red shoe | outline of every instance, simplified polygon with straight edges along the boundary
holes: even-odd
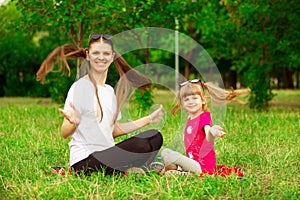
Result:
[[[66,173],[66,169],[65,171],[64,167],[56,166],[52,167],[51,168],[51,172],[54,173],[64,176]],[[72,168],[69,168],[68,171],[69,174],[72,174]]]

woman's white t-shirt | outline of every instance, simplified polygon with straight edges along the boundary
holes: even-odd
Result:
[[[112,133],[114,128],[113,121],[114,114],[116,113],[116,98],[114,90],[111,86],[105,84],[104,86],[98,86],[98,94],[100,102],[102,107],[103,113],[103,118],[100,123],[100,108],[97,101],[93,84],[88,80],[84,78],[81,78],[72,85],[68,93],[64,108],[66,110],[70,110],[70,102],[72,102],[81,115],[81,119],[80,123],[75,131],[69,144],[70,152],[70,166],[71,166],[84,159],[88,157],[92,153],[96,151],[101,151],[111,147],[115,145]],[[121,115],[119,115],[118,118],[119,119]]]

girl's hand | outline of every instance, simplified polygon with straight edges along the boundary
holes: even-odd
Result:
[[[163,114],[162,110],[163,108],[161,104],[159,108],[149,115],[150,123],[150,124],[158,122],[162,120],[163,118]]]
[[[222,137],[227,133],[223,132],[223,128],[217,125],[213,125],[215,126],[210,127],[209,131],[212,135],[214,137]]]
[[[73,104],[73,103],[70,102],[70,104],[71,110],[67,110],[59,109],[59,112],[63,114],[66,119],[72,124],[76,125],[77,127],[80,124],[81,118],[79,111],[77,110]]]

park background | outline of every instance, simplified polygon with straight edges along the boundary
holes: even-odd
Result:
[[[299,137],[300,119],[299,115],[300,101],[299,85],[300,79],[299,33],[300,29],[300,3],[294,0],[290,1],[165,1],[52,1],[16,0],[2,2],[0,9],[1,32],[0,49],[0,89],[1,123],[0,128],[1,156],[1,166],[0,177],[1,185],[0,198],[17,199],[28,199],[32,198],[49,199],[57,198],[64,199],[78,198],[107,199],[115,198],[150,199],[155,197],[161,199],[176,198],[247,199],[299,199]],[[193,177],[177,177],[169,178],[156,176],[119,178],[112,177],[108,178],[99,174],[89,178],[81,179],[74,177],[58,177],[48,173],[48,165],[68,165],[67,141],[60,138],[60,126],[62,119],[57,110],[62,105],[68,89],[76,78],[77,62],[70,62],[72,69],[71,77],[63,76],[59,73],[50,73],[45,84],[41,84],[35,80],[35,74],[43,60],[56,47],[69,42],[85,48],[89,34],[93,32],[114,34],[143,27],[157,27],[177,30],[199,42],[212,58],[221,73],[226,89],[250,87],[251,91],[246,105],[228,105],[225,125],[229,136],[217,142],[218,160],[219,164],[236,165],[242,166],[246,175],[244,179],[207,177],[201,179]],[[158,49],[142,49],[123,55],[132,66],[150,63],[161,63],[170,67],[175,67],[175,55]],[[174,102],[167,90],[152,90],[152,102],[164,104],[166,111],[171,108]],[[179,129],[177,118],[166,118],[164,129],[166,141],[170,141],[173,133]],[[181,57],[179,63],[179,71],[187,78],[197,77],[197,70]],[[115,73],[109,73],[108,83],[114,85],[118,79]],[[136,116],[145,114],[137,111]]]

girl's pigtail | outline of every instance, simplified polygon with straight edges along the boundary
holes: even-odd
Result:
[[[177,93],[177,103],[172,109],[171,113],[175,116],[176,116],[178,110],[180,109],[181,103],[180,90],[178,90]]]
[[[226,90],[223,89],[215,85],[211,82],[208,82],[204,84],[208,91],[209,95],[210,99],[211,97],[212,102],[219,104],[223,104],[226,103]]]
[[[68,64],[67,59],[72,59],[85,58],[86,56],[86,50],[82,48],[79,48],[71,44],[67,44],[62,46],[58,47],[51,52],[43,62],[40,67],[37,73],[35,74],[37,75],[36,80],[45,83],[45,81],[46,75],[54,69],[54,66],[57,62],[59,65],[59,69],[56,71],[61,71],[66,70],[68,71],[68,75],[70,75],[70,68]]]
[[[222,104],[229,102],[236,102],[242,104],[244,104],[247,103],[239,100],[234,99],[236,98],[236,97],[249,94],[250,90],[249,88],[245,89],[236,89],[238,90],[231,89],[231,91],[228,91],[219,87],[214,84],[210,82],[205,83],[205,87],[206,86],[210,97],[213,103]]]
[[[180,107],[180,102],[179,102],[173,107],[172,112],[172,114],[175,116]]]
[[[240,89],[236,89],[235,91],[232,87],[230,92],[227,91],[226,100],[232,102],[234,102],[242,104],[246,104],[247,102],[235,99],[235,97],[248,95],[250,92],[251,91],[250,88]]]

